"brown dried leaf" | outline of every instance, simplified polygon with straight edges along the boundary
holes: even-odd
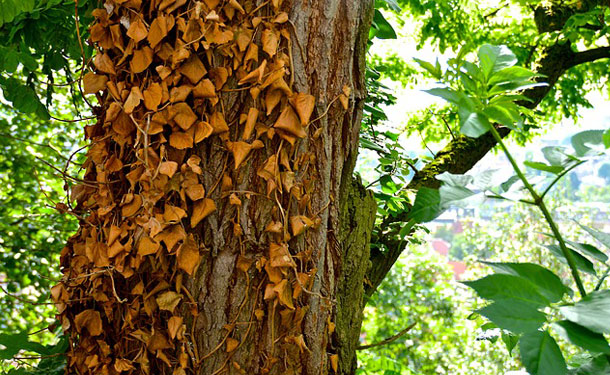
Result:
[[[168,17],[162,15],[153,20],[150,26],[150,30],[147,37],[150,45],[154,49],[168,33],[167,20]]]
[[[136,22],[132,22],[126,34],[137,43],[146,38],[148,34],[148,30],[147,30],[146,26],[138,15]]]
[[[135,50],[131,61],[130,62],[130,66],[133,73],[140,73],[147,69],[152,62],[153,58],[153,51],[150,47],[146,46],[139,50]]]
[[[130,114],[134,111],[134,110],[140,103],[143,98],[142,94],[138,86],[133,86],[131,89],[130,93],[126,100],[124,104],[124,109],[125,113]]]
[[[183,270],[190,275],[192,275],[200,262],[201,258],[197,244],[191,234],[183,243],[178,250],[177,257],[178,267]]]
[[[89,72],[83,77],[84,94],[91,94],[96,93],[102,90],[106,89],[106,85],[108,80],[108,77],[104,75],[99,75]]]
[[[115,67],[114,64],[110,58],[106,53],[98,53],[94,59],[94,66],[100,71],[104,73],[115,75],[116,75]]]
[[[226,340],[226,351],[227,353],[232,352],[238,347],[239,343],[239,341],[233,338],[229,337]]]
[[[166,337],[161,333],[159,332],[155,332],[150,338],[147,343],[147,349],[153,352],[160,350],[168,349],[172,348],[172,346],[168,341]]]
[[[297,137],[302,138],[306,137],[307,135],[297,115],[294,111],[291,106],[287,105],[282,112],[274,125],[275,128],[280,129],[289,133]]]
[[[178,222],[187,216],[187,214],[185,210],[179,207],[168,204],[166,204],[165,207],[163,217],[166,223],[176,223]]]
[[[262,38],[261,40],[263,45],[263,49],[271,58],[276,54],[279,43],[279,37],[278,32],[270,29],[265,29],[262,34]]]
[[[292,289],[290,285],[286,279],[283,279],[281,282],[273,287],[273,291],[276,293],[281,304],[287,307],[292,310],[294,307],[292,297]]]
[[[170,338],[175,339],[178,333],[178,332],[182,326],[183,320],[183,318],[178,316],[173,316],[169,319],[168,324],[168,331],[170,335]]]
[[[229,131],[229,129],[224,117],[222,113],[220,112],[214,112],[210,117],[210,123],[213,129],[214,129],[213,134],[218,134],[223,133]]]
[[[84,328],[88,331],[91,336],[98,336],[102,334],[102,324],[101,317],[99,312],[95,310],[90,309],[82,312],[76,315],[74,319],[75,326],[78,332],[82,333]]]
[[[195,203],[193,208],[193,212],[191,216],[191,227],[193,228],[197,226],[201,220],[202,220],[216,210],[216,206],[214,200],[207,198],[206,199],[200,200]]]
[[[298,215],[300,216],[292,216],[290,219],[291,228],[293,235],[293,236],[297,236],[303,233],[307,229],[313,226],[314,222],[306,216]]]
[[[208,79],[202,79],[193,89],[193,96],[196,98],[214,98],[217,96],[215,87],[213,83]]]
[[[281,244],[271,243],[270,246],[269,251],[270,265],[274,267],[297,267],[291,256],[286,243]]]
[[[132,361],[131,361],[127,359],[117,359],[114,364],[113,366],[116,371],[120,373],[132,370],[135,370],[135,368],[132,364]]]
[[[187,132],[173,132],[170,134],[169,145],[179,150],[191,148],[193,147],[193,138],[191,134]]]
[[[339,358],[338,354],[333,354],[330,356],[330,360],[331,366],[334,372],[337,373],[338,371],[338,364]]]
[[[197,55],[193,54],[187,61],[180,66],[179,72],[185,76],[190,80],[192,84],[196,85],[207,72],[203,64]]]
[[[243,132],[242,137],[243,140],[248,140],[251,136],[258,118],[259,112],[257,108],[251,107],[249,110],[248,115],[246,121],[246,125]]]
[[[290,102],[296,110],[300,118],[302,126],[304,126],[308,124],[315,105],[315,98],[311,95],[303,93],[297,93],[290,98]]]
[[[162,88],[160,84],[155,82],[150,85],[143,93],[144,105],[149,110],[156,111],[161,102],[162,98]]]
[[[142,197],[139,195],[127,194],[125,197],[125,202],[122,206],[122,213],[123,217],[130,217],[134,215],[138,212],[142,205]]]
[[[145,234],[140,240],[138,244],[138,255],[143,256],[145,256],[157,253],[157,252],[160,248],[160,244],[156,242],[146,235]]]
[[[186,193],[189,198],[194,201],[196,201],[204,198],[205,196],[205,190],[202,184],[194,184],[196,185],[191,185],[186,188]]]
[[[166,161],[161,163],[159,169],[159,173],[166,175],[171,178],[174,175],[178,168],[178,163],[177,163],[173,161]]]
[[[168,311],[173,312],[182,299],[182,295],[179,294],[173,291],[168,291],[156,297],[157,306],[158,304],[159,309]]]
[[[209,137],[209,136],[213,134],[214,130],[214,129],[209,123],[205,122],[199,122],[195,125],[195,129],[194,142],[198,143]]]
[[[187,130],[197,121],[197,115],[193,111],[189,105],[185,103],[176,103],[170,107],[170,115],[173,119],[182,129]]]

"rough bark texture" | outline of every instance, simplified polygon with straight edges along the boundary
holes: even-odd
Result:
[[[322,129],[318,140],[307,139],[298,144],[296,155],[312,155],[310,169],[314,171],[311,204],[321,220],[318,228],[307,232],[306,239],[298,238],[290,241],[291,254],[310,251],[317,262],[314,280],[305,296],[308,309],[303,318],[302,330],[307,348],[300,351],[296,345],[284,345],[291,332],[298,332],[300,327],[282,327],[283,317],[263,297],[264,272],[250,271],[247,275],[235,268],[240,253],[255,260],[267,251],[263,228],[273,216],[274,202],[267,197],[255,195],[244,201],[239,213],[239,223],[245,232],[241,240],[232,235],[234,208],[227,202],[218,205],[218,209],[199,230],[199,234],[208,250],[195,277],[190,281],[189,288],[196,300],[200,311],[193,328],[200,359],[200,374],[212,374],[224,369],[231,373],[242,372],[256,374],[271,367],[271,373],[323,374],[332,372],[331,359],[339,362],[339,373],[348,374],[352,372],[361,320],[363,279],[368,260],[368,241],[374,217],[374,201],[365,191],[353,188],[352,177],[357,151],[362,105],[365,94],[364,81],[364,56],[368,30],[372,15],[372,1],[294,1],[284,4],[294,29],[292,50],[295,90],[315,95],[317,102],[314,117],[325,116],[312,126]],[[212,187],[222,174],[226,152],[212,145],[199,150],[202,159],[210,161],[203,165],[206,187]],[[260,190],[256,172],[268,155],[256,155],[232,177],[238,190]],[[224,103],[227,113],[240,114],[244,97],[233,96]],[[336,99],[346,86],[352,89],[353,97],[346,111]],[[228,354],[224,347],[228,337],[240,341],[240,347]],[[297,214],[299,209],[287,201],[287,215]],[[264,310],[265,316],[259,320],[253,315],[255,310]],[[357,198],[367,204],[357,205],[353,202]],[[269,366],[269,361],[276,361],[277,365]]]

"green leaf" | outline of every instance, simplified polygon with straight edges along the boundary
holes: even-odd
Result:
[[[572,292],[569,288],[562,283],[559,277],[549,270],[536,264],[530,263],[504,263],[482,262],[488,265],[497,273],[512,275],[521,277],[529,281],[536,286],[537,290],[551,302],[557,302],[561,300],[564,294]]]
[[[565,361],[561,352],[555,340],[546,332],[537,331],[524,334],[519,341],[519,346],[521,359],[530,375],[563,375],[567,374],[567,369]]]
[[[569,248],[568,247],[568,251],[573,255],[575,265],[578,269],[586,273],[593,275],[597,274],[594,267],[592,262],[588,259],[579,253]],[[567,260],[565,258],[561,249],[558,245],[546,245],[545,247],[550,250],[552,254],[556,256],[562,263],[567,264]]]
[[[491,73],[513,66],[518,62],[517,58],[509,48],[505,46],[495,46],[487,44],[481,46],[478,52],[479,64],[485,76],[489,78]]]
[[[521,304],[528,305],[535,308],[546,306],[550,303],[548,299],[541,294],[531,282],[521,277],[507,274],[492,274],[480,279],[473,281],[462,282],[476,291],[479,296],[486,299],[495,300],[513,300]]]
[[[512,356],[512,352],[518,343],[519,339],[519,336],[510,333],[502,332],[501,336],[502,340],[506,346],[510,356]]]
[[[376,31],[374,36],[380,39],[396,39],[397,35],[394,29],[391,25],[385,18],[381,12],[377,8],[375,11],[373,21],[373,27]]]
[[[546,316],[528,304],[521,304],[517,303],[513,300],[499,300],[475,312],[486,317],[501,328],[505,329],[518,334],[537,330],[540,327],[546,322]]]
[[[465,108],[460,106],[458,110],[460,118],[461,132],[468,137],[477,138],[484,134],[490,130],[491,125],[485,114],[478,112],[472,112]]]
[[[559,308],[560,312],[569,320],[580,325],[585,327],[594,332],[603,334],[610,333],[610,290],[603,290],[601,291],[593,292],[589,294],[581,300],[571,306],[563,306]]]
[[[401,12],[401,8],[396,1],[397,0],[381,0],[384,2],[388,5],[389,8],[396,12]]]
[[[19,57],[18,53],[14,50],[12,49],[8,49],[8,51],[4,57],[4,70],[9,73],[13,73],[16,71],[19,64]]]
[[[548,172],[555,174],[558,174],[564,171],[564,168],[560,166],[556,166],[548,165],[544,163],[540,162],[525,161],[524,164],[525,165],[533,169]]]
[[[414,61],[418,63],[421,67],[427,71],[435,78],[440,80],[442,77],[442,72],[437,58],[436,65],[434,65],[431,63],[417,58],[413,58]]]
[[[437,179],[444,182],[445,185],[454,186],[465,187],[474,181],[473,177],[469,175],[465,175],[453,174],[448,172],[444,172],[434,177]]]
[[[492,105],[485,108],[483,112],[490,120],[506,126],[511,127],[516,124],[519,124],[523,122],[518,112],[514,110],[515,109],[507,105]]]
[[[539,75],[525,68],[517,66],[513,66],[501,70],[494,73],[489,77],[488,85],[492,85],[501,84],[512,82],[523,82],[539,76]]]
[[[603,143],[606,148],[610,148],[610,128],[608,131],[607,129],[603,135]]]
[[[431,221],[438,217],[442,212],[440,205],[441,199],[439,190],[425,187],[418,190],[415,201],[411,210],[409,213],[408,218],[420,223]]]
[[[584,243],[579,243],[568,240],[564,241],[574,249],[582,254],[593,258],[605,263],[608,259],[607,255],[592,245]]]
[[[571,138],[571,142],[577,156],[583,156],[589,153],[593,149],[588,145],[601,145],[603,142],[604,130],[587,130],[582,132],[578,133]]]
[[[29,341],[29,337],[27,332],[21,332],[17,334],[0,334],[0,345],[5,347],[5,349],[0,349],[0,359],[6,360],[10,359],[21,350],[38,353],[44,355],[50,354],[49,350],[41,344]]]
[[[434,89],[424,90],[423,91],[431,95],[440,97],[449,102],[459,106],[460,102],[463,100],[464,96],[463,94],[457,91],[453,90],[449,88],[432,88]]]
[[[552,325],[559,335],[573,344],[578,346],[591,352],[600,353],[610,353],[610,347],[603,335],[594,332],[580,325],[563,319],[562,321],[556,322]]]
[[[569,374],[578,375],[610,375],[610,364],[605,354],[601,354],[593,358],[588,362]]]
[[[607,248],[610,249],[610,234],[605,233],[583,225],[579,224],[579,226],[589,233],[590,235],[601,243]]]

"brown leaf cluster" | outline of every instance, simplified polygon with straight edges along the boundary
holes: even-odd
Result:
[[[254,318],[262,321],[267,316],[281,315],[281,326],[276,334],[285,353],[308,353],[302,322],[308,310],[304,297],[317,271],[311,249],[295,254],[290,244],[303,239],[320,225],[309,204],[316,180],[310,167],[316,155],[297,152],[299,142],[310,137],[310,122],[317,103],[312,95],[294,90],[291,77],[291,36],[288,14],[282,10],[282,0],[273,0],[257,7],[252,0],[151,0],[107,0],[103,7],[94,11],[90,42],[98,49],[90,71],[83,76],[84,94],[95,94],[101,106],[97,123],[85,129],[91,143],[85,164],[85,183],[74,188],[71,197],[81,218],[80,228],[62,251],[63,280],[52,291],[61,323],[70,340],[68,372],[83,374],[197,374],[198,357],[191,345],[187,324],[199,311],[184,285],[186,279],[195,274],[206,255],[198,230],[211,215],[236,214],[251,194],[233,191],[233,179],[244,169],[254,169],[252,190],[275,201],[273,220],[266,224],[267,251],[258,252],[243,250],[236,266],[240,273],[260,275],[266,280],[259,297],[263,307],[255,309]],[[216,184],[204,184],[201,147],[208,145],[224,148],[229,166]],[[225,113],[223,100],[238,94],[244,105],[242,114]],[[244,337],[231,336],[227,338],[224,349],[229,355],[238,350]],[[260,352],[268,364],[264,371],[290,362]],[[236,218],[232,234],[238,237],[244,233]],[[218,210],[229,205],[234,211]],[[235,361],[232,368],[243,371]]]

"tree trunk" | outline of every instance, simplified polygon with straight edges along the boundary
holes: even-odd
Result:
[[[82,225],[62,253],[63,281],[52,289],[64,330],[70,339],[68,374],[203,374],[351,374],[355,369],[355,354],[362,317],[364,275],[369,264],[368,244],[376,208],[374,199],[353,177],[364,96],[364,57],[374,2],[343,0],[311,1],[292,0],[250,1],[123,0],[109,1],[96,13],[90,39],[98,49],[92,73],[84,75],[84,94],[96,93],[98,123],[85,129],[90,142],[84,182],[71,190]]]

